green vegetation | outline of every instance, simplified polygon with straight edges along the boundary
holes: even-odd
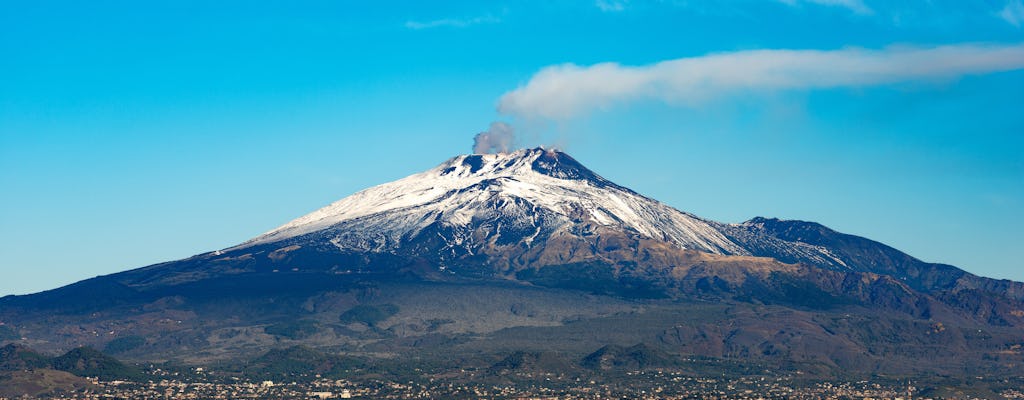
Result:
[[[0,325],[0,340],[16,340],[20,338],[20,336],[16,330],[7,325]]]
[[[399,306],[392,304],[384,304],[380,305],[358,305],[346,311],[339,316],[342,323],[354,323],[359,322],[364,323],[372,327],[381,322],[394,315],[399,311]]]
[[[493,374],[506,374],[511,373],[526,374],[549,373],[565,373],[575,371],[575,366],[561,356],[553,352],[533,352],[515,351],[490,367],[487,371]]]
[[[599,370],[619,369],[630,370],[640,370],[655,367],[673,367],[679,363],[670,355],[641,343],[630,347],[625,347],[613,345],[607,345],[584,358],[581,363],[585,368]]]
[[[142,372],[136,368],[128,366],[113,358],[101,352],[90,347],[80,347],[70,351],[63,355],[53,359],[51,364],[54,369],[71,373],[78,376],[87,377],[97,377],[102,380],[139,380],[142,376]]]
[[[529,269],[521,271],[516,274],[517,278],[541,286],[590,291],[596,293],[612,293],[619,289],[618,281],[611,266],[603,263],[574,263],[562,265],[549,266],[538,269]]]
[[[0,348],[0,371],[9,371],[24,370],[49,367],[50,362],[49,358],[30,349],[19,345],[9,344]]]
[[[295,340],[303,339],[313,335],[319,330],[319,326],[315,321],[309,320],[297,320],[295,321],[286,321],[273,324],[264,328],[265,333],[277,336]]]
[[[260,377],[266,378],[299,377],[308,376],[313,373],[329,377],[340,377],[346,371],[363,366],[362,360],[330,354],[323,353],[305,346],[293,346],[288,348],[271,350],[262,356],[254,360],[246,366],[244,371],[247,375],[251,374]]]
[[[127,352],[140,347],[146,343],[145,337],[133,335],[130,336],[118,338],[108,342],[104,348],[104,352],[114,354]]]
[[[536,269],[522,270],[516,274],[517,279],[527,281],[539,286],[586,291],[596,294],[611,295],[647,299],[667,297],[664,289],[642,279],[625,275],[617,276],[614,267],[608,264],[600,262],[584,262],[549,266]]]
[[[742,296],[737,296],[737,300],[757,299],[767,304],[779,304],[796,306],[819,310],[827,310],[838,306],[857,303],[854,299],[841,295],[835,295],[823,290],[812,282],[798,279],[789,275],[778,273],[772,273],[770,278],[762,282],[750,280],[744,283]]]

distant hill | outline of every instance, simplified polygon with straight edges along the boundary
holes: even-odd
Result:
[[[31,397],[54,396],[64,393],[72,393],[94,386],[90,381],[66,372],[47,369],[36,369],[24,371],[0,371],[0,398],[17,398],[25,396]]]
[[[580,364],[587,368],[597,370],[618,370],[633,371],[653,368],[678,366],[678,362],[674,357],[641,343],[628,347],[613,345],[605,346],[584,358]]]
[[[8,344],[0,348],[0,397],[43,396],[53,396],[62,393],[68,393],[92,386],[90,382],[82,378],[89,377],[98,378],[102,380],[140,380],[144,375],[136,368],[128,366],[113,358],[88,347],[77,348],[57,357],[49,357],[22,345]]]
[[[305,346],[293,346],[289,348],[273,349],[245,365],[245,373],[254,376],[279,379],[292,377],[305,374],[320,374],[324,376],[341,376],[344,371],[363,366],[362,362],[357,359],[330,354],[318,351]]]
[[[124,364],[112,357],[90,347],[81,347],[70,350],[66,353],[51,360],[52,369],[68,372],[77,376],[90,377],[96,377],[102,380],[133,380],[141,378],[142,374],[139,369]]]
[[[0,371],[16,371],[48,368],[51,364],[51,359],[29,348],[15,344],[8,344],[0,348]]]

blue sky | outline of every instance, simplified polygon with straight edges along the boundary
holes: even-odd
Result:
[[[494,121],[506,121],[516,128],[519,146],[558,145],[605,177],[685,211],[729,223],[760,216],[808,220],[886,243],[926,261],[950,263],[982,276],[1023,280],[1024,217],[1024,5],[1021,0],[945,1],[804,0],[504,2],[364,2],[50,1],[0,2],[0,277],[0,295],[40,291],[84,279],[234,245],[358,190],[427,169],[454,155],[469,152],[473,136]]]

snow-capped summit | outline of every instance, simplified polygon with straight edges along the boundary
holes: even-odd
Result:
[[[717,224],[680,211],[615,184],[594,173],[565,153],[555,150],[533,148],[502,154],[473,154],[454,157],[430,170],[359,192],[297,219],[242,244],[239,248],[262,244],[290,241],[309,241],[328,242],[341,249],[386,251],[430,234],[443,241],[444,247],[472,252],[480,246],[498,243],[530,243],[539,238],[547,238],[560,232],[577,234],[599,228],[610,228],[673,244],[679,247],[713,253],[748,255],[747,251],[723,235]]]

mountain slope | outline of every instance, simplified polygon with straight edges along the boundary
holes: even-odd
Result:
[[[172,359],[194,362],[256,356],[280,345],[326,347],[369,359],[383,355],[447,358],[453,354],[575,352],[581,358],[603,347],[659,342],[672,352],[746,360],[767,360],[778,365],[821,363],[828,369],[956,370],[967,358],[973,366],[999,371],[993,359],[1024,363],[1018,350],[1024,319],[1021,283],[980,278],[951,266],[925,263],[882,244],[831,230],[816,223],[757,218],[736,225],[709,221],[664,205],[602,178],[562,152],[530,148],[507,154],[457,156],[430,170],[359,192],[237,246],[184,259],[99,277],[41,293],[0,298],[0,318],[13,338],[48,350],[136,341],[118,355],[146,361]],[[870,330],[849,322],[851,314],[875,323]],[[350,317],[368,310],[385,310],[371,319]],[[931,354],[931,348],[953,345],[947,354]],[[935,365],[917,366],[920,357],[929,357]],[[287,334],[294,327],[302,321],[302,335]]]
[[[950,265],[924,262],[891,247],[868,239],[835,231],[817,223],[758,217],[740,224],[721,225],[723,234],[755,255],[774,258],[784,262],[802,262],[829,269],[867,272],[895,277],[916,289],[931,293],[957,293],[967,291],[979,291],[997,294],[1015,301],[1024,301],[1024,283],[979,277]],[[828,250],[831,257],[822,261],[793,254],[791,248],[800,246],[811,246]]]

